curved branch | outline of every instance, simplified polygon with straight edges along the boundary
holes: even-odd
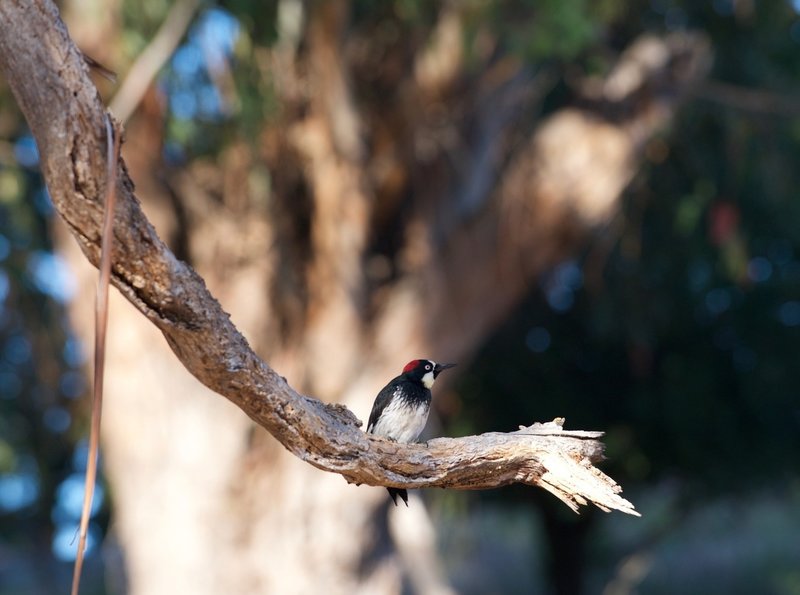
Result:
[[[159,237],[141,210],[122,159],[118,165],[112,282],[142,314],[158,327],[181,362],[200,381],[235,404],[298,457],[323,470],[340,474],[350,483],[400,487],[490,488],[517,482],[544,487],[574,508],[590,501],[605,510],[614,509],[638,515],[631,504],[619,496],[620,487],[591,465],[603,458],[598,432],[565,432],[559,422],[533,426],[510,433],[492,433],[455,439],[440,438],[423,445],[400,445],[363,433],[355,416],[342,405],[328,405],[295,392],[285,381],[255,354],[192,268],[175,258]],[[105,176],[105,110],[87,74],[85,63],[50,0],[4,0],[0,5],[0,20],[15,26],[0,28],[0,66],[22,109],[40,149],[42,170],[54,204],[89,260],[97,267],[100,254],[103,180]]]

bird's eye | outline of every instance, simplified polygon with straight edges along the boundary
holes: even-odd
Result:
[[[431,365],[429,364],[428,363],[425,367],[426,370],[431,370]]]

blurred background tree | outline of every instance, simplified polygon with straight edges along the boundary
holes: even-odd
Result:
[[[91,587],[97,593],[405,592],[526,593],[800,593],[799,375],[800,315],[800,205],[797,201],[800,109],[794,100],[800,58],[800,6],[787,1],[641,2],[416,2],[194,2],[70,0],[62,7],[72,35],[86,52],[125,76],[167,19],[176,44],[131,115],[123,153],[147,213],[177,255],[194,265],[257,350],[296,387],[320,398],[345,402],[364,420],[374,394],[409,359],[418,356],[460,361],[460,379],[438,391],[429,435],[476,433],[566,415],[568,427],[607,430],[608,468],[645,515],[643,520],[593,514],[576,517],[548,495],[516,488],[481,494],[427,493],[408,510],[388,510],[384,490],[356,488],[290,457],[227,402],[210,394],[177,365],[160,335],[121,299],[112,304],[103,454],[114,510],[102,496],[97,508]],[[37,171],[37,150],[5,87],[0,96],[0,398],[0,593],[50,592],[67,588],[70,543],[79,505],[85,382],[80,374],[91,326],[93,275],[53,215]],[[101,94],[113,98],[116,88],[99,79]],[[191,16],[185,29],[173,17],[178,9]]]

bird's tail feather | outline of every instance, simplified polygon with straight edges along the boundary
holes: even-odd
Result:
[[[408,495],[407,490],[403,489],[391,488],[387,488],[388,491],[396,507],[398,505],[397,500],[398,495],[408,508]]]

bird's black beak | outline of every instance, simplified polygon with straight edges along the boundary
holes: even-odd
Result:
[[[434,377],[437,377],[441,372],[445,370],[453,367],[457,365],[453,363],[441,364],[437,363],[434,368]]]

